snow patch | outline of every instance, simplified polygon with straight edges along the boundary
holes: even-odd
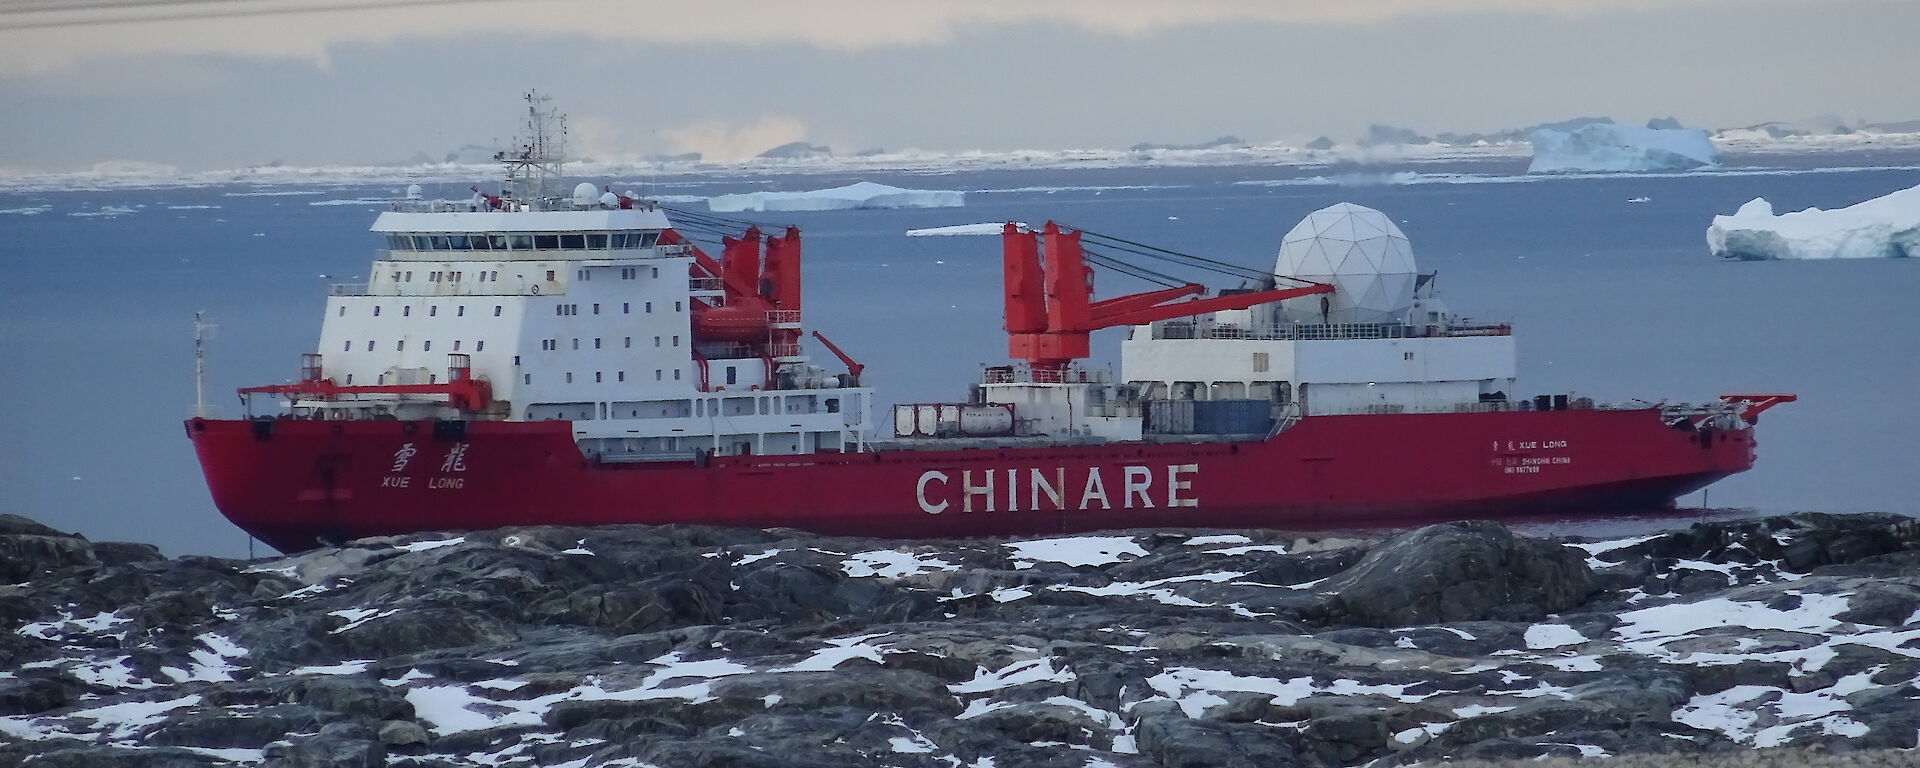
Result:
[[[874,576],[893,579],[915,576],[934,571],[957,571],[960,567],[942,559],[891,550],[874,550],[853,555],[843,562],[842,569],[848,576],[858,578]]]
[[[1527,648],[1536,650],[1557,648],[1585,642],[1589,639],[1570,626],[1558,624],[1536,624],[1529,627],[1524,635]]]
[[[1074,537],[1005,543],[1006,547],[1013,550],[1014,568],[1027,569],[1039,562],[1059,563],[1070,566],[1105,565],[1120,562],[1131,557],[1146,556],[1147,552],[1138,545],[1132,537],[1121,536],[1117,537]]]
[[[975,677],[969,681],[948,685],[949,690],[954,693],[978,693],[998,690],[1010,687],[1040,682],[1069,683],[1076,681],[1077,677],[1071,670],[1066,668],[1054,669],[1052,657],[1041,657],[1011,664],[999,670],[990,671],[983,667],[977,667]]]

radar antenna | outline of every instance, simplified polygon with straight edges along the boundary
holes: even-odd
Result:
[[[506,165],[507,177],[506,198],[532,200],[549,196],[549,183],[559,180],[564,161],[567,130],[566,117],[550,106],[551,98],[533,89],[522,96],[527,103],[527,114],[522,134],[515,138],[511,149],[496,152],[495,159]]]

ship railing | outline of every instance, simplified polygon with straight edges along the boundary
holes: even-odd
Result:
[[[1347,324],[1300,324],[1255,328],[1227,325],[1199,326],[1193,323],[1162,323],[1154,328],[1152,339],[1229,339],[1252,340],[1338,340],[1416,338],[1511,335],[1511,325],[1506,323],[1461,325]]]
[[[689,290],[695,292],[720,291],[724,290],[724,279],[717,277],[691,277],[689,281]]]
[[[797,310],[771,310],[766,313],[767,323],[774,326],[795,326],[801,323],[801,312]]]
[[[768,355],[775,358],[785,358],[800,357],[802,353],[800,344],[796,343],[772,343],[767,346]]]
[[[1092,371],[1076,368],[1065,370],[1036,370],[1018,369],[1011,366],[992,366],[985,369],[982,376],[982,382],[987,384],[1030,383],[1058,384],[1065,383],[1111,383],[1111,373],[1103,371]]]

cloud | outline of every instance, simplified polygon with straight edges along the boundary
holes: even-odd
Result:
[[[1134,39],[1189,28],[1234,25],[1370,25],[1404,18],[1478,14],[1538,17],[1570,17],[1655,12],[1686,6],[1808,5],[1812,0],[1473,0],[977,0],[962,3],[949,0],[740,0],[714,3],[655,0],[578,0],[561,4],[544,0],[414,0],[384,6],[325,11],[332,0],[249,0],[246,15],[181,16],[208,7],[171,5],[149,9],[15,13],[0,17],[0,76],[56,72],[93,60],[208,55],[304,60],[325,67],[331,48],[351,44],[391,44],[410,39],[549,36],[596,40],[624,46],[801,45],[836,51],[857,51],[883,47],[939,45],[961,35],[1014,27],[1063,26]],[[106,19],[116,23],[77,23]]]
[[[665,139],[676,152],[698,152],[708,161],[723,161],[749,158],[779,145],[803,140],[807,137],[806,123],[796,118],[781,116],[766,116],[746,125],[737,125],[719,120],[705,120],[664,131]]]

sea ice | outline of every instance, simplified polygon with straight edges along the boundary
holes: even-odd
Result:
[[[1606,123],[1596,123],[1569,130],[1542,128],[1532,133],[1533,158],[1528,173],[1683,171],[1720,165],[1719,154],[1705,131],[1693,129],[1667,129],[1643,128]]]
[[[1706,234],[1710,250],[1715,256],[1753,260],[1871,258],[1920,256],[1920,185],[1835,210],[1810,209],[1775,215],[1771,203],[1759,197],[1743,205],[1731,216],[1715,216]]]
[[[904,189],[865,181],[837,188],[799,192],[759,192],[713,196],[707,199],[709,210],[716,212],[817,211],[855,209],[926,208],[959,207],[964,205],[965,192],[946,190],[922,190]]]

